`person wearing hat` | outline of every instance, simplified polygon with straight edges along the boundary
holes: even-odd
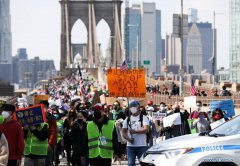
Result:
[[[137,156],[139,160],[142,155],[147,149],[147,134],[149,130],[149,121],[147,117],[142,114],[140,114],[140,104],[139,102],[134,100],[129,105],[130,113],[131,111],[131,116],[125,119],[123,123],[123,128],[122,130],[123,136],[127,141],[127,150],[128,166],[135,166],[135,162],[136,156]]]
[[[106,166],[111,166],[111,163],[113,157],[115,162],[117,160],[117,156],[119,156],[119,147],[116,130],[114,123],[114,121],[110,120],[109,119],[105,114],[104,108],[102,104],[98,103],[93,107],[94,112],[93,117],[93,121],[88,122],[87,127],[87,139],[89,154],[89,158],[90,166],[97,166],[101,165]]]
[[[3,123],[1,124],[0,125],[0,131],[5,135],[8,142],[9,153],[8,162],[7,166],[16,166],[21,164],[22,157],[24,149],[24,136],[23,132],[22,127],[18,121],[13,119],[13,117],[12,116],[15,111],[15,106],[10,104],[4,104],[1,109],[2,111],[2,115],[4,119]]]

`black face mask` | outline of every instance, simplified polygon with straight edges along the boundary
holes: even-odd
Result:
[[[79,119],[77,120],[79,124],[82,124],[83,123],[83,119]]]
[[[69,116],[70,114],[70,117],[74,117],[75,113],[74,115],[74,112],[70,112]]]
[[[101,117],[101,112],[99,111],[94,111],[94,118],[96,119],[100,119]]]

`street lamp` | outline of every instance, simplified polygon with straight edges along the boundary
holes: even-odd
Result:
[[[145,67],[146,65],[146,84],[148,84],[148,69],[147,65],[148,65],[150,64],[146,64],[150,62],[151,61],[147,58],[148,52],[148,47],[149,43],[150,43],[154,42],[152,40],[148,40],[144,42],[146,42],[146,53],[144,57],[146,58],[144,58],[145,60],[144,61],[146,62]],[[148,60],[149,62],[147,62]]]
[[[217,15],[221,15],[225,13],[216,13],[214,10],[213,15],[213,44],[212,59],[212,71],[213,79],[212,77],[213,81],[213,86],[214,84],[216,79],[215,76],[215,70],[217,69],[216,62],[216,36],[215,21],[215,16]]]
[[[137,41],[136,54],[137,52],[136,61],[136,68],[138,68],[139,62],[139,36],[140,30],[138,29],[140,29],[138,24],[134,25],[135,24],[128,24],[128,27],[136,27],[137,29]],[[133,62],[132,60],[132,64],[133,66]]]
[[[184,25],[183,20],[184,22],[183,17],[183,0],[181,0],[181,53],[180,60],[179,73],[179,77],[180,75],[179,80],[179,95],[182,96],[183,86],[183,73],[182,75],[183,71],[182,73],[183,67],[183,23]]]

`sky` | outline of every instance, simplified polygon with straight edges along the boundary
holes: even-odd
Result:
[[[11,7],[10,5],[11,13],[12,37],[12,49],[13,55],[16,55],[18,48],[26,48],[30,59],[38,55],[42,59],[53,59],[57,69],[59,69],[60,63],[60,49],[61,17],[59,0],[11,0]],[[213,11],[217,12],[216,16],[217,42],[217,61],[218,67],[229,67],[229,0],[184,0],[184,13],[189,13],[190,8],[194,8],[198,9],[198,13],[199,21],[204,22],[213,22]],[[157,9],[160,9],[162,13],[162,38],[165,38],[166,34],[172,33],[172,13],[181,13],[181,0],[129,0],[131,4],[135,3],[140,4],[143,2],[155,2]],[[87,41],[86,36],[86,29],[80,21],[72,28],[72,42],[74,43]],[[97,37],[103,48],[107,46],[108,41],[110,34],[110,29],[103,20],[97,28]]]

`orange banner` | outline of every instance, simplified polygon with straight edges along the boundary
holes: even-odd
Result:
[[[110,97],[126,97],[141,98],[145,98],[146,96],[146,92],[145,73],[145,69],[131,69],[121,72],[120,69],[108,69],[107,72],[108,88]]]
[[[49,95],[34,95],[34,103],[35,105],[40,103],[40,101],[44,100],[48,100],[49,99]]]

